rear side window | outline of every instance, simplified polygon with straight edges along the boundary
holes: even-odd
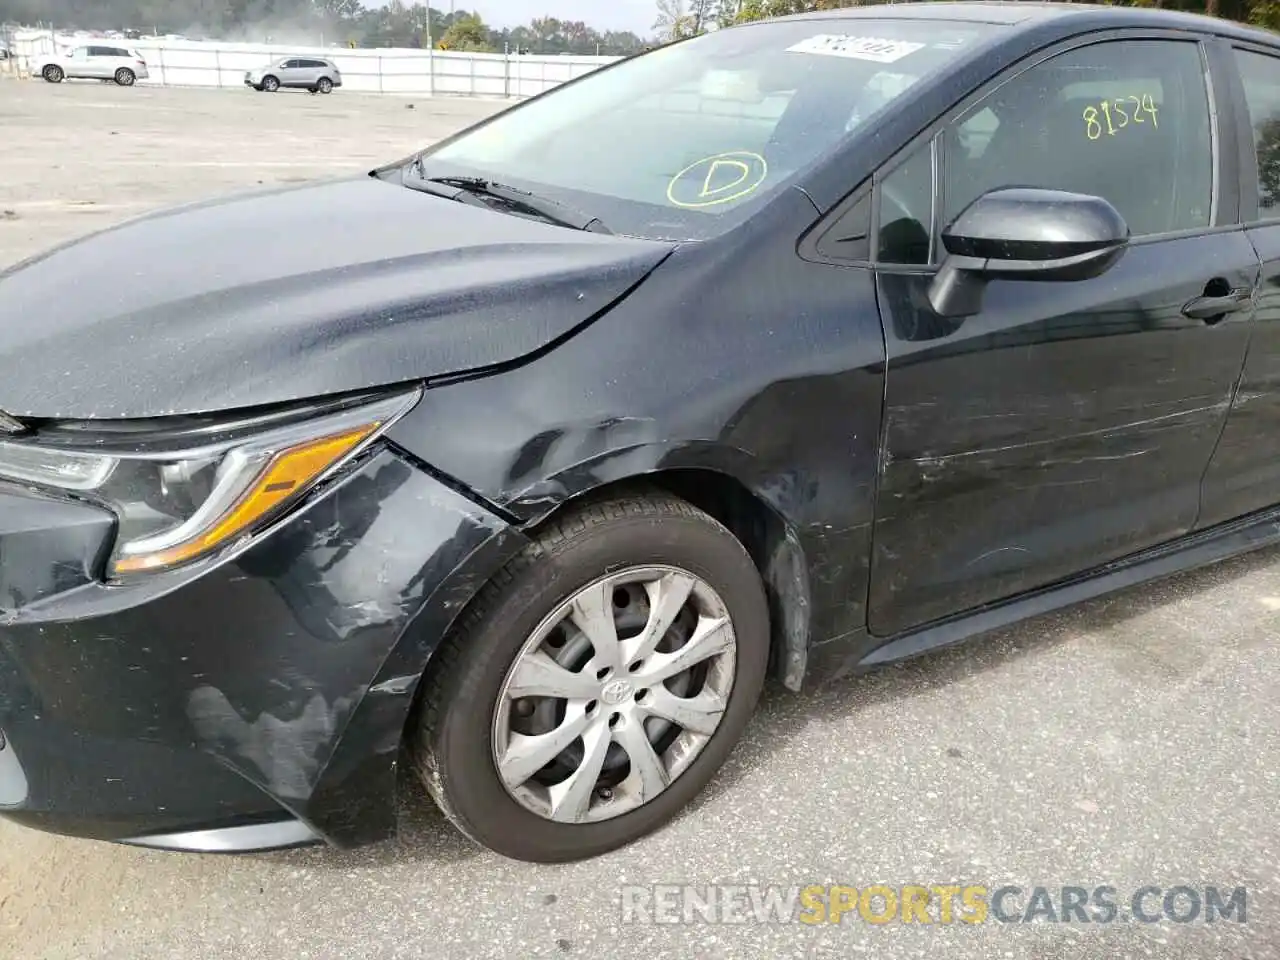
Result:
[[[1237,49],[1235,53],[1242,80],[1252,128],[1258,169],[1259,191],[1259,220],[1280,217],[1280,60],[1274,57]]]
[[[989,190],[1010,186],[1033,186],[1102,196],[1119,209],[1134,237],[1207,227],[1212,213],[1213,168],[1208,91],[1199,46],[1194,41],[1126,40],[1099,43],[1062,53],[1029,69],[993,91],[947,131],[944,225],[951,222],[970,202]]]

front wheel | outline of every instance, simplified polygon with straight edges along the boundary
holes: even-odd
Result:
[[[316,89],[320,94],[330,94],[333,89],[333,82],[328,78],[322,78],[318,81]]]
[[[136,76],[133,71],[127,68],[120,68],[115,73],[114,80],[117,85],[128,87],[134,85],[136,80]]]
[[[273,93],[278,90],[280,85],[278,79],[273,76],[267,76],[262,79],[260,90]]]
[[[42,72],[42,76],[48,83],[61,83],[65,77],[64,71],[59,67],[55,65],[47,65]]]
[[[475,841],[507,857],[536,862],[579,861],[628,844],[661,827],[697,796],[725,761],[756,707],[766,672],[769,652],[769,614],[760,575],[742,544],[714,519],[681,500],[655,493],[596,504],[552,526],[487,585],[438,652],[424,687],[413,745],[417,768],[433,797],[452,822]]]

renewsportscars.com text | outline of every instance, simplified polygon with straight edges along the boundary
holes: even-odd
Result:
[[[764,924],[797,923],[809,925],[907,923],[912,924],[1055,923],[1078,924],[1247,922],[1247,888],[1198,885],[1145,886],[1124,890],[1111,885],[946,884],[932,883],[891,886],[883,883],[864,886],[821,884],[784,886],[768,885],[679,885],[627,886],[621,890],[622,922],[629,924]]]

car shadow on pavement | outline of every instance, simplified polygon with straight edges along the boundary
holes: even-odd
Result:
[[[933,694],[947,685],[1008,666],[1023,657],[1042,655],[1085,634],[1105,645],[1125,643],[1123,627],[1166,606],[1174,599],[1181,603],[1248,575],[1280,564],[1280,547],[1272,547],[1208,567],[1137,586],[1026,621],[979,638],[860,675],[844,678],[799,696],[771,682],[743,739],[715,779],[676,819],[697,815],[699,808],[732,790],[796,738],[806,736],[815,717],[853,717],[886,704]],[[335,870],[420,862],[446,864],[493,856],[468,840],[449,823],[414,777],[402,775],[399,834],[389,841],[352,850],[317,848],[257,855],[279,863]],[[1205,634],[1203,645],[1221,642],[1215,634]],[[1150,659],[1143,650],[1144,669],[1150,668]]]
[[[794,738],[805,735],[814,717],[852,717],[887,704],[935,694],[940,688],[1007,667],[1024,657],[1045,655],[1058,647],[1085,637],[1116,654],[1112,664],[1141,677],[1141,681],[1182,679],[1187,664],[1211,661],[1222,639],[1216,608],[1209,607],[1200,615],[1216,627],[1191,641],[1201,648],[1181,655],[1170,650],[1167,636],[1135,637],[1134,622],[1154,614],[1176,601],[1181,604],[1270,567],[1280,571],[1280,546],[1273,546],[1205,567],[1125,589],[1032,618],[991,633],[862,674],[842,678],[799,696],[772,682],[743,740],[714,781],[681,814],[690,816],[721,793],[734,791],[736,784]],[[1280,605],[1280,586],[1274,590]]]

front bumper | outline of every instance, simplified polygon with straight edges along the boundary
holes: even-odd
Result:
[[[470,597],[525,541],[494,515],[384,446],[371,452],[342,478],[236,555],[125,586],[106,586],[97,579],[114,528],[111,518],[90,506],[0,486],[0,816],[57,833],[175,848],[221,850],[262,849],[323,840],[343,847],[385,838],[394,832],[397,757],[418,678],[441,637]]]

